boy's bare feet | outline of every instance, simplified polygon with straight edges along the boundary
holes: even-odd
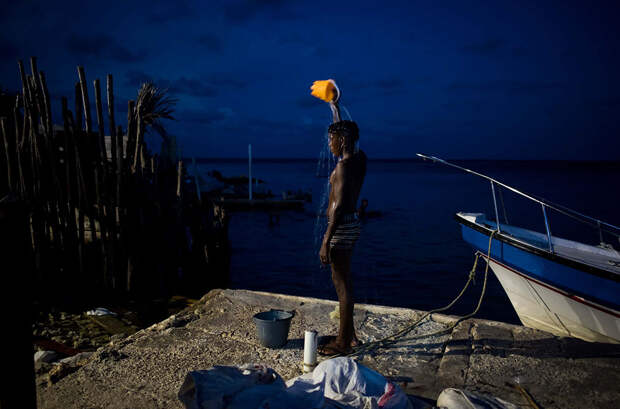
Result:
[[[317,352],[322,356],[346,355],[354,351],[351,346],[346,346],[339,343],[335,337],[331,341],[325,344],[318,347]]]

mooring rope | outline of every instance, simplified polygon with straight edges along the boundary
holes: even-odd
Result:
[[[381,339],[366,343],[358,347],[354,348],[353,352],[349,354],[344,354],[344,356],[353,356],[373,351],[382,348],[386,348],[395,343],[407,334],[433,313],[443,312],[451,308],[462,296],[473,280],[475,283],[475,277],[478,261],[482,253],[477,251],[473,265],[468,277],[466,284],[454,300],[447,305],[443,307],[426,312],[424,315],[395,333]],[[444,329],[428,334],[422,334],[424,338],[444,333],[456,327],[459,323],[476,315],[481,306],[486,290],[490,257],[493,237],[498,230],[493,230],[490,235],[487,256],[487,261],[482,290],[475,310],[471,313],[461,317]]]

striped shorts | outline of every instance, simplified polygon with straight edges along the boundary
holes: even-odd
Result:
[[[346,250],[352,250],[356,242],[359,238],[361,229],[359,220],[356,214],[352,213],[343,216],[341,222],[337,227],[330,241],[330,248]]]

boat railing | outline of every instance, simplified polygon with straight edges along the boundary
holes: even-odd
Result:
[[[604,231],[620,239],[620,227],[608,223],[581,213],[567,207],[553,203],[547,200],[530,195],[488,176],[446,161],[440,158],[433,156],[416,153],[419,157],[449,166],[477,176],[490,181],[495,216],[498,233],[501,232],[499,212],[498,208],[496,186],[502,187],[516,194],[536,203],[540,204],[544,219],[549,252],[554,254],[550,224],[546,209],[551,209],[576,220],[582,223],[598,229],[599,237],[601,244],[604,244],[603,235]],[[503,205],[503,199],[500,191],[500,197]]]

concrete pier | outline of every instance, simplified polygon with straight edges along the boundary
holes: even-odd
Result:
[[[337,304],[333,301],[241,290],[214,290],[207,294],[194,306],[159,323],[100,349],[78,370],[50,386],[38,379],[38,406],[44,408],[183,408],[176,395],[188,371],[208,368],[214,365],[238,365],[246,363],[263,363],[273,368],[286,380],[302,373],[304,330],[316,329],[320,336],[337,333],[337,323],[328,317]],[[590,343],[571,338],[562,338],[538,330],[486,320],[471,319],[462,322],[452,329],[431,336],[425,335],[447,329],[456,318],[435,314],[391,347],[358,357],[360,362],[397,382],[408,394],[434,401],[443,388],[454,387],[494,395],[525,408],[531,407],[524,396],[513,385],[517,383],[527,391],[541,408],[617,408],[620,402],[620,345]],[[355,324],[359,338],[366,343],[395,332],[422,315],[423,311],[368,305],[355,305]],[[272,308],[295,311],[287,344],[282,349],[268,349],[259,346],[252,318],[253,314]]]

